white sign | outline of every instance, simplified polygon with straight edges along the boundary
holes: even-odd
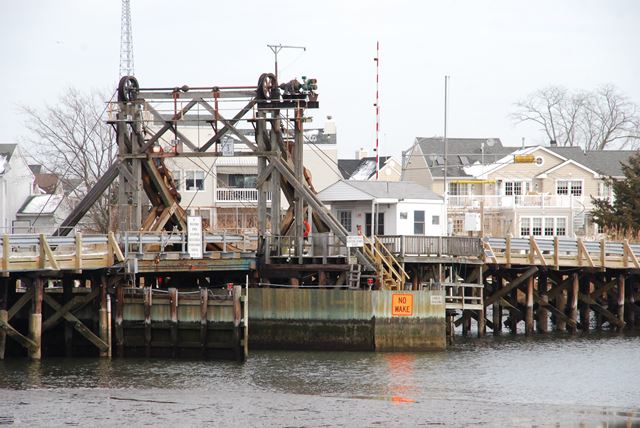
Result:
[[[479,232],[481,229],[480,213],[465,213],[464,222],[464,230],[468,232]]]
[[[234,156],[234,140],[230,138],[226,138],[221,141],[221,147],[222,155],[225,156]]]
[[[430,301],[431,305],[443,305],[444,303],[444,297],[441,295],[434,295],[430,296]]]
[[[360,235],[348,235],[347,237],[347,241],[346,243],[347,247],[363,247],[364,245],[364,237]]]
[[[187,250],[191,258],[198,259],[203,259],[202,224],[202,217],[198,216],[187,216],[187,240],[188,238]]]

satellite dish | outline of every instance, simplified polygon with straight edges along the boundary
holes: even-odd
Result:
[[[487,146],[492,147],[495,145],[496,141],[495,139],[491,138],[489,140],[488,138],[486,142]]]

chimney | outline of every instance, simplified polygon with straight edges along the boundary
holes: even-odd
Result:
[[[368,151],[365,149],[361,147],[360,149],[356,151],[356,159],[360,160],[364,158],[368,157]]]
[[[337,132],[336,128],[336,124],[331,115],[328,115],[325,122],[324,127],[324,134],[327,135],[335,135]]]
[[[549,145],[551,147],[557,147],[557,141],[555,140],[550,140]]]

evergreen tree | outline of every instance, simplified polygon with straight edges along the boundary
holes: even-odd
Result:
[[[592,198],[593,207],[592,214],[595,222],[609,232],[615,231],[636,236],[640,234],[640,151],[629,158],[628,163],[621,163],[622,169],[625,179],[623,180],[615,180],[610,177],[604,180],[613,190],[614,198],[613,203],[605,199],[598,199]]]

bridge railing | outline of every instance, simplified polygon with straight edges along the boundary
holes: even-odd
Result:
[[[585,241],[579,238],[541,237],[532,236],[528,238],[515,238],[507,237],[503,238],[489,237],[483,239],[484,257],[488,263],[521,264],[533,264],[557,266],[640,268],[640,244],[630,244],[628,240],[618,241],[607,241],[603,239],[599,241]]]
[[[431,236],[411,235],[386,235],[377,237],[394,256],[406,257],[404,256],[445,256],[468,257],[480,257],[482,253],[482,242],[479,238],[465,237]]]

